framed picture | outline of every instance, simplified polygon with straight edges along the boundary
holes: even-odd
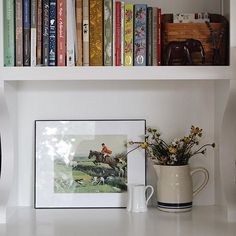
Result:
[[[145,184],[145,154],[144,150],[138,149],[132,152],[128,153],[133,147],[126,146],[129,140],[144,141],[146,124],[145,120],[35,120],[35,208],[79,208],[112,207],[126,207],[127,203],[127,184]]]

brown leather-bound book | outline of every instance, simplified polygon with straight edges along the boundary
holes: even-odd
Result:
[[[101,0],[90,0],[89,12],[90,14],[90,55],[89,53],[90,59],[90,66],[102,66],[103,64],[103,1]]]
[[[83,7],[83,0],[76,0],[76,22],[77,40],[77,52],[75,52],[76,54],[76,65],[78,66],[82,66],[82,58],[83,54],[82,47],[82,33],[83,35],[82,27],[83,17],[82,13]]]

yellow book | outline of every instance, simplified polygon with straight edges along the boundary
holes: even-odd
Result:
[[[133,66],[133,4],[127,3],[125,3],[124,18],[125,16],[124,27],[124,65],[127,66]]]

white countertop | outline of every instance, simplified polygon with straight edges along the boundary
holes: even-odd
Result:
[[[0,236],[50,236],[74,236],[78,235],[83,236],[96,236],[100,235],[105,236],[160,236],[223,236],[236,236],[236,223],[228,223],[225,217],[225,213],[222,208],[213,206],[199,207],[194,207],[191,212],[183,213],[165,213],[151,207],[146,213],[131,213],[126,211],[126,209],[40,209],[36,210],[31,208],[18,208],[15,214],[9,220],[7,224],[0,225]]]

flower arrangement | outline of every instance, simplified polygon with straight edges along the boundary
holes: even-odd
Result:
[[[207,147],[215,147],[215,143],[209,144],[205,144],[198,147],[200,138],[202,137],[202,129],[198,127],[192,125],[188,136],[185,136],[181,139],[175,139],[168,145],[161,137],[160,133],[156,129],[148,128],[147,130],[148,134],[145,138],[145,142],[140,142],[130,141],[128,145],[138,145],[129,152],[131,152],[138,148],[142,148],[146,150],[148,156],[152,158],[155,164],[166,165],[172,165],[176,166],[188,164],[190,158],[196,155],[200,154],[205,155]]]

